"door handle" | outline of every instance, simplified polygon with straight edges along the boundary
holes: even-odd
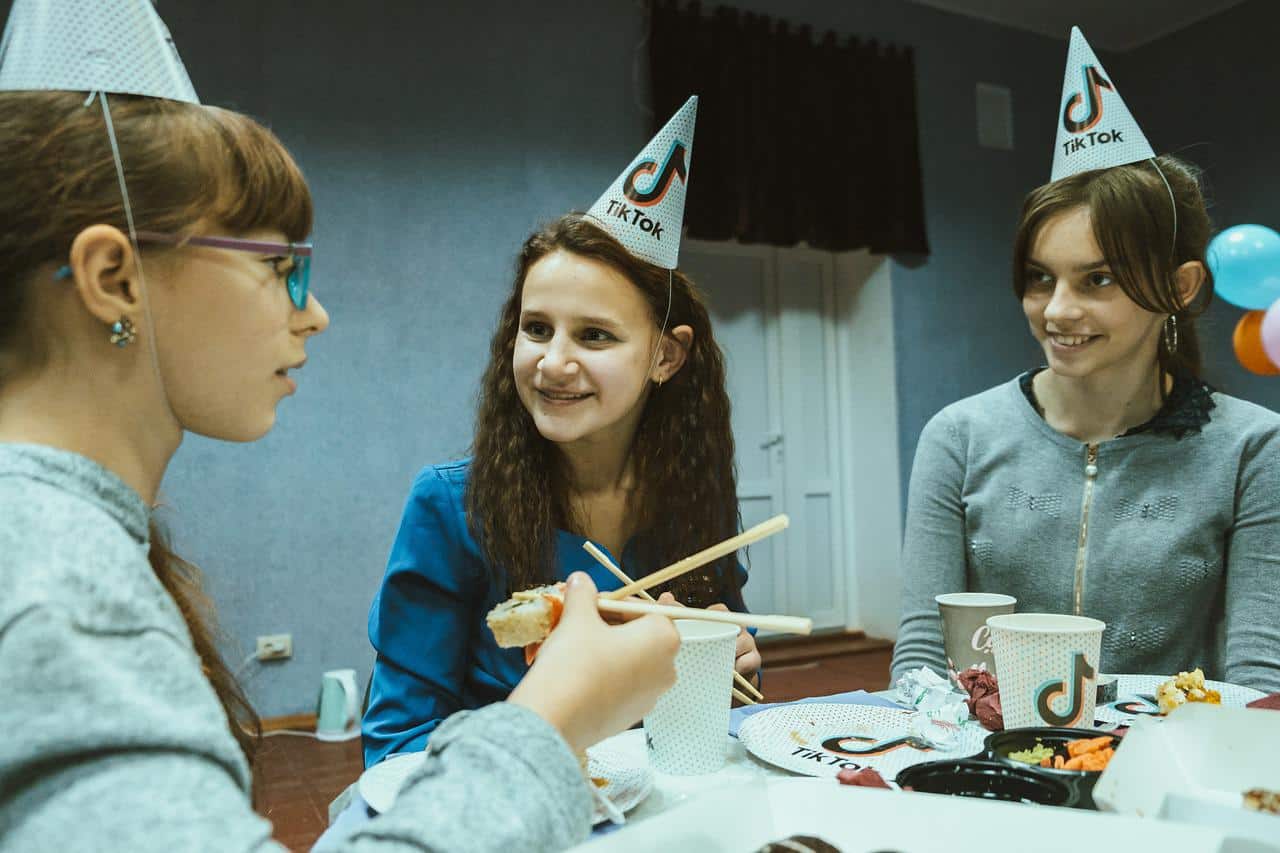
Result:
[[[760,449],[769,449],[782,443],[783,439],[783,434],[776,432],[768,434],[760,445]]]

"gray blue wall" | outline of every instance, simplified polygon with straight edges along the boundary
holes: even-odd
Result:
[[[226,657],[238,662],[260,633],[293,632],[295,658],[247,670],[250,694],[265,717],[311,710],[322,670],[353,665],[365,679],[372,657],[365,634],[366,617],[412,474],[424,463],[461,456],[469,441],[475,385],[518,244],[538,221],[590,204],[647,138],[643,65],[636,56],[645,29],[641,9],[629,0],[547,0],[541,3],[232,1],[203,5],[161,0],[159,5],[204,101],[247,111],[267,121],[293,150],[311,180],[317,204],[315,289],[333,317],[332,330],[312,343],[299,394],[281,405],[279,428],[257,445],[232,446],[189,437],[176,457],[164,486],[178,549],[203,567],[227,635]],[[893,276],[902,474],[906,477],[920,428],[939,407],[1010,377],[1038,358],[1009,287],[1008,250],[1021,196],[1048,177],[1066,43],[895,0],[743,0],[735,5],[814,26],[915,47],[924,181],[932,255],[922,264],[894,264]],[[1221,221],[1280,222],[1266,179],[1277,122],[1265,101],[1279,69],[1263,28],[1269,0],[1258,0],[1122,58],[1103,57],[1158,149],[1213,139],[1213,168]],[[974,85],[981,80],[1013,89],[1015,152],[987,151],[976,146]],[[1231,390],[1277,406],[1280,380],[1254,382],[1232,375]],[[1210,343],[1223,369],[1230,374],[1229,342]],[[1248,91],[1221,91],[1242,76]]]
[[[266,118],[296,154],[314,186],[318,211],[316,289],[334,319],[330,332],[313,342],[298,396],[282,405],[280,428],[260,444],[235,448],[190,438],[176,458],[166,483],[179,545],[203,566],[229,636],[228,658],[241,659],[257,634],[290,630],[296,642],[293,661],[251,668],[250,693],[265,716],[307,710],[323,669],[354,664],[366,678],[371,657],[365,634],[366,615],[411,477],[420,464],[458,456],[468,445],[474,391],[493,321],[519,242],[538,220],[590,204],[646,139],[642,11],[628,0],[492,4],[376,2],[365,5],[234,1],[213,6],[164,3],[160,6],[203,99]],[[1006,248],[1020,194],[1048,174],[1053,109],[1032,102],[1045,91],[1058,92],[1062,45],[1051,40],[893,0],[852,3],[771,1],[743,5],[812,26],[915,46],[928,225],[934,253],[922,266],[894,268],[904,472],[921,425],[940,405],[1006,378],[1033,355],[1007,282]],[[981,80],[1014,88],[1016,153],[986,152],[975,145],[974,84]]]

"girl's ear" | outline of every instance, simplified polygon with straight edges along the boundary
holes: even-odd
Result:
[[[1180,266],[1175,273],[1175,279],[1182,306],[1188,306],[1194,301],[1205,281],[1207,276],[1204,265],[1199,261],[1188,261]]]
[[[663,338],[659,345],[659,357],[655,365],[652,380],[660,384],[672,378],[684,365],[693,342],[693,329],[687,325],[681,325],[670,330]]]
[[[97,223],[81,231],[74,239],[69,254],[69,267],[77,292],[88,311],[105,324],[112,324],[124,317],[136,316],[141,307],[138,290],[133,284],[133,278],[136,273],[136,257],[128,237],[116,227]]]

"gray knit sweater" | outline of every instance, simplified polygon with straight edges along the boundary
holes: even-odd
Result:
[[[1215,392],[1211,422],[1184,437],[1145,432],[1098,443],[1093,476],[1087,470],[1091,448],[1052,429],[1035,411],[1015,380],[946,407],[928,422],[919,440],[911,478],[902,565],[904,572],[902,618],[892,666],[895,681],[906,670],[924,665],[946,672],[935,594],[962,591],[1000,592],[1016,596],[1020,612],[1079,613],[1105,621],[1101,671],[1164,675],[1202,665],[1207,676],[1272,692],[1280,690],[1280,416],[1270,410]]]
[[[148,512],[138,495],[111,473],[82,456],[33,445],[0,444],[0,761],[0,851],[282,851],[271,839],[269,823],[252,812],[248,798],[249,772],[196,655],[185,623],[148,564]],[[355,851],[554,850],[584,839],[590,826],[591,800],[574,755],[552,727],[526,709],[502,703],[449,720],[430,741],[430,757],[387,814],[364,825],[341,849]]]

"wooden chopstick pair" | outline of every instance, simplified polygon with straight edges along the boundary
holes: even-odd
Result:
[[[745,705],[752,705],[764,700],[764,696],[753,684],[734,669],[733,674],[736,683],[746,690],[746,693],[736,687],[732,690],[734,698]],[[621,568],[615,565],[604,552],[593,543],[588,541],[583,544],[584,549],[601,565],[609,571],[625,585],[630,585],[634,583]],[[641,589],[639,593],[643,598],[650,602],[656,603],[656,599],[645,589]]]

